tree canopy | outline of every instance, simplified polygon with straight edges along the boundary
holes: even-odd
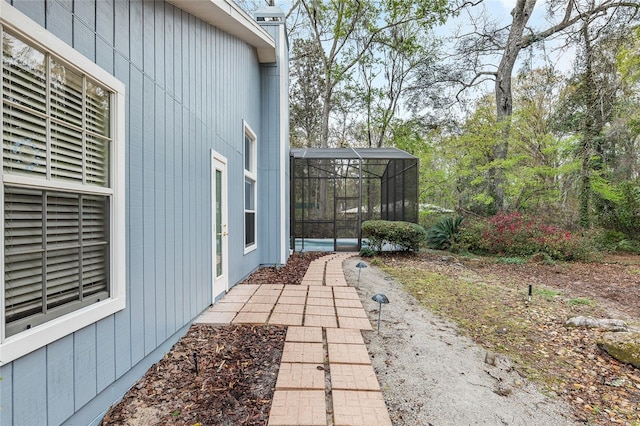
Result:
[[[485,2],[430,0],[411,2],[392,0],[297,0],[284,6],[290,18],[291,87],[291,139],[293,145],[319,147],[342,146],[372,147],[395,146],[417,155],[421,161],[420,202],[481,215],[516,210],[544,216],[569,228],[600,226],[638,238],[640,209],[640,4],[634,0],[516,0],[509,15],[496,12],[496,6]],[[243,2],[248,9],[255,9],[260,3]]]

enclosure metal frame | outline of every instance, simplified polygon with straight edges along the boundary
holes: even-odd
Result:
[[[291,148],[290,153],[290,194],[291,248],[296,251],[296,240],[300,238],[304,252],[304,242],[313,230],[323,229],[332,230],[332,235],[327,235],[328,240],[333,238],[333,251],[360,250],[362,246],[361,224],[364,216],[369,219],[399,220],[418,223],[418,158],[406,152],[395,148]],[[317,181],[318,186],[322,187],[321,181],[325,182],[322,217],[308,219],[310,209],[311,181]],[[358,243],[356,245],[341,243],[341,232],[351,232]],[[367,202],[368,210],[363,216],[363,192],[367,183]],[[379,200],[373,206],[371,193],[372,187],[379,192]],[[346,216],[355,214],[355,219],[338,219],[338,210]],[[324,216],[332,203],[333,211],[329,218]],[[350,193],[348,187],[350,182],[357,182]],[[379,182],[374,187],[370,186],[373,181]],[[328,200],[330,192],[334,203]],[[337,195],[344,188],[344,195]],[[349,203],[357,205],[349,209]],[[328,188],[331,182],[334,187]]]

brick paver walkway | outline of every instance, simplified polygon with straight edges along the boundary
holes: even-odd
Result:
[[[313,261],[309,267],[301,285],[265,285],[249,284],[236,286],[224,297],[199,317],[196,323],[229,324],[268,324],[288,326],[286,338],[269,419],[270,426],[293,425],[392,425],[361,332],[372,328],[355,288],[347,286],[341,262],[353,254],[331,254]]]

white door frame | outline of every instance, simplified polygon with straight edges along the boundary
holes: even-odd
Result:
[[[215,151],[211,149],[211,192],[212,200],[211,204],[212,212],[211,217],[212,241],[212,303],[214,303],[217,297],[221,296],[229,290],[228,263],[228,183],[227,159]],[[217,275],[217,262],[216,225],[217,221],[216,194],[216,171],[221,171],[221,226],[222,224],[221,241],[222,271],[220,275]]]

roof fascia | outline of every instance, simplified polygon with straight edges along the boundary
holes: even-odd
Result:
[[[276,62],[276,49],[275,42],[266,30],[263,29],[260,25],[241,9],[232,0],[166,0],[183,11],[187,12],[204,21],[241,40],[256,48],[258,58],[260,63],[271,63]]]

